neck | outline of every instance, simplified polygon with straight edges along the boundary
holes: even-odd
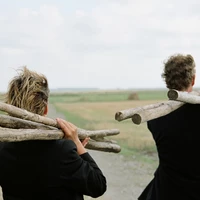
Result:
[[[187,88],[186,91],[188,92],[192,92],[193,88],[193,86],[191,86]]]

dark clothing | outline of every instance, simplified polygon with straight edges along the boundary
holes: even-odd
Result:
[[[2,187],[4,200],[35,200],[39,199],[48,200],[83,200],[83,195],[88,195],[94,197],[102,196],[106,189],[106,179],[89,153],[85,153],[80,156],[77,153],[76,145],[73,141],[62,139],[63,140],[40,141],[26,141],[20,142],[0,143],[0,184]]]
[[[154,175],[153,179],[146,188],[143,192],[138,199],[141,200],[200,200],[200,164],[199,160],[200,152],[200,127],[199,129],[200,119],[199,117],[200,113],[200,104],[193,105],[191,104],[186,104],[167,115],[147,122],[148,127],[151,132],[156,144],[158,153],[159,161],[159,165]]]

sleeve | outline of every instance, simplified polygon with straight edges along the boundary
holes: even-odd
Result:
[[[65,140],[63,143],[62,148],[62,152],[60,164],[61,170],[61,174],[62,184],[66,187],[83,194],[83,195],[87,195],[95,198],[100,196],[103,195],[107,188],[106,179],[102,172],[99,168],[96,163],[91,156],[87,152],[79,156],[77,152],[76,146],[74,142],[70,140]]]

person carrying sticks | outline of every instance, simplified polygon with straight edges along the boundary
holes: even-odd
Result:
[[[198,160],[200,149],[199,118],[198,118],[200,111],[200,104],[189,104],[187,103],[176,110],[164,116],[149,120],[147,123],[148,128],[151,132],[157,148],[159,164],[154,174],[154,177],[138,198],[138,200],[200,200],[199,190],[200,192],[200,163]],[[195,61],[191,55],[175,54],[170,56],[164,64],[164,70],[162,74],[168,89],[173,89],[186,92],[192,92],[195,81],[196,72]]]
[[[19,200],[46,199],[50,200],[57,199],[62,200],[66,199],[75,200],[80,200],[84,199],[84,194],[95,198],[103,195],[107,188],[106,178],[94,160],[86,150],[85,147],[87,144],[89,139],[87,136],[81,143],[77,133],[77,127],[73,124],[67,121],[57,118],[57,123],[64,133],[64,138],[57,140],[33,140],[14,142],[0,142],[0,185],[2,188],[4,200]],[[26,110],[30,112],[45,116],[48,111],[48,103],[49,91],[47,78],[43,74],[39,74],[30,70],[25,66],[18,75],[11,80],[6,97],[6,103]]]

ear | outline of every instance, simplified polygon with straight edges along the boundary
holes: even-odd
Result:
[[[46,105],[44,112],[44,116],[47,115],[48,111],[48,105]]]
[[[192,87],[195,83],[195,78],[196,76],[194,74],[192,81]]]

